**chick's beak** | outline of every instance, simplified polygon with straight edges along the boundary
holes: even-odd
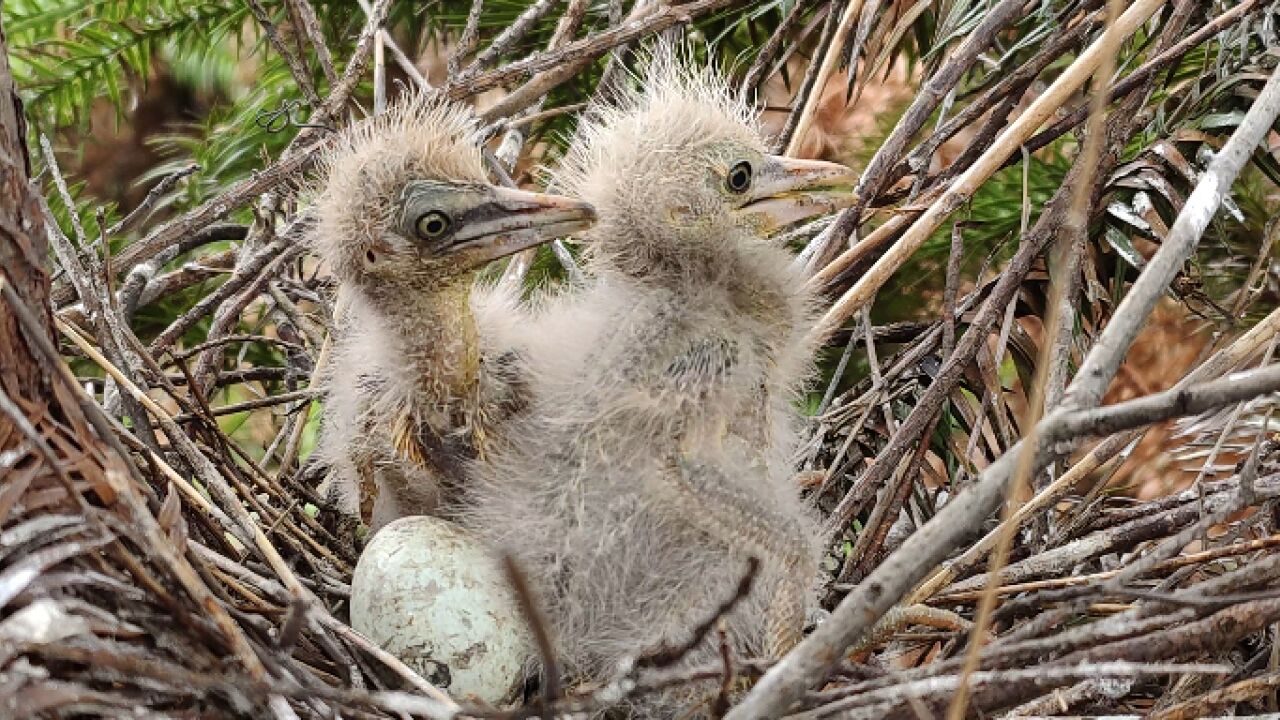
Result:
[[[767,232],[773,231],[803,220],[830,213],[849,205],[853,197],[848,189],[856,180],[857,174],[846,166],[825,161],[805,160],[776,156],[766,156],[764,163],[756,172],[744,203],[738,210]]]
[[[588,229],[596,222],[596,211],[590,204],[567,197],[494,186],[488,189],[486,200],[469,213],[450,244],[449,253],[464,256],[470,264],[480,265],[550,241]]]

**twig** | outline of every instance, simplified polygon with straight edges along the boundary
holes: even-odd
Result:
[[[1173,550],[1161,553],[1157,550],[1130,562],[1107,587],[1120,589],[1123,583],[1140,576],[1179,551],[1199,533],[1202,517],[1215,517],[1218,523],[1244,507],[1235,488],[1212,494],[1206,500],[1206,514],[1194,503],[1185,503],[1160,513],[1144,515],[1118,526],[1101,530],[1068,543],[1037,554],[1001,569],[997,574],[986,573],[955,584],[948,590],[956,592],[969,592],[995,581],[1002,584],[1022,583],[1035,578],[1065,572],[1078,563],[1141,542],[1174,534],[1162,544]],[[1273,475],[1260,483],[1262,499],[1268,499],[1278,494],[1277,479]]]
[[[711,711],[712,717],[721,718],[730,706],[730,694],[732,690],[735,675],[734,670],[732,652],[727,633],[722,625],[718,630],[718,647],[723,670],[723,677],[718,693],[712,704]]]
[[[855,188],[853,206],[842,211],[833,226],[819,236],[802,254],[811,272],[829,263],[829,251],[850,236],[868,203],[884,186],[886,173],[904,152],[908,142],[924,125],[942,100],[955,86],[963,75],[1000,32],[1019,16],[1024,5],[1035,5],[1037,0],[1003,0],[986,12],[982,21],[950,55],[943,67],[933,74],[916,95],[911,105],[868,164]],[[851,23],[853,6],[862,4],[854,1],[845,15]],[[843,47],[843,43],[835,43],[834,47]]]
[[[211,341],[204,342],[181,351],[170,352],[170,356],[175,360],[184,360],[207,349],[234,343],[251,342],[263,343],[275,345],[283,349],[298,352],[304,351],[302,346],[279,338],[264,335],[244,334],[224,335]]]
[[[461,75],[461,82],[474,77],[484,68],[488,67],[501,55],[509,51],[528,34],[535,24],[540,21],[560,0],[536,0],[517,17],[515,21],[505,28],[491,44],[477,56]]]
[[[339,80],[329,89],[329,93],[312,112],[306,124],[310,126],[327,126],[347,102],[363,76],[373,50],[375,36],[382,31],[391,0],[375,0],[364,26]],[[305,145],[314,137],[315,127],[307,127],[294,138],[282,155],[287,158],[295,149]]]
[[[969,126],[1006,99],[1021,96],[1034,80],[1052,63],[1071,51],[1100,26],[1104,10],[1099,9],[1090,13],[1040,48],[1038,52],[1012,72],[1005,74],[979,98],[969,103],[917,146],[889,172],[886,183],[891,184],[913,172],[923,176],[938,148],[962,129]],[[1030,151],[1023,147],[1024,163]]]
[[[275,25],[266,9],[259,0],[245,0],[248,6],[266,35],[269,42],[276,51],[284,60],[307,101],[314,108],[320,104],[320,100],[306,64],[281,38]]]
[[[387,98],[385,56],[385,46],[382,33],[380,32],[375,35],[374,46],[374,69],[373,73],[374,93],[374,105],[373,112],[374,116],[380,115],[386,110]]]
[[[1047,716],[1066,712],[1077,705],[1092,700],[1113,700],[1125,696],[1132,688],[1134,683],[1110,678],[1104,679],[1094,678],[1080,682],[1065,690],[1055,688],[1053,692],[1012,709],[1007,716],[1014,718]]]
[[[944,362],[949,358],[955,346],[956,321],[954,314],[964,250],[963,233],[965,223],[958,222],[953,225],[945,279],[943,306],[943,329],[940,356]]]
[[[300,390],[292,392],[282,393],[262,398],[210,408],[210,414],[214,416],[222,416],[285,404],[299,400],[309,400],[319,396],[318,391],[308,390]],[[188,414],[181,414],[173,416],[176,422],[181,422],[193,420],[196,416]]]
[[[285,0],[293,16],[299,21],[294,25],[301,25],[300,29],[315,50],[317,59],[327,81],[331,86],[337,83],[339,78],[336,72],[334,62],[326,41],[318,18],[313,8],[308,0]]]
[[[502,565],[508,581],[514,591],[518,603],[533,636],[541,661],[541,674],[542,696],[545,710],[550,711],[554,704],[564,694],[560,685],[560,672],[546,618],[539,608],[527,579],[511,554],[504,552],[501,556]]]
[[[301,247],[293,246],[281,238],[258,251],[215,291],[204,297],[189,310],[171,322],[152,342],[149,349],[156,357],[176,342],[201,319],[260,277],[270,275],[272,270],[300,251]]]
[[[1192,720],[1205,717],[1240,703],[1253,701],[1280,686],[1280,673],[1272,673],[1250,678],[1197,696],[1172,706],[1157,711],[1148,716],[1153,720]]]
[[[238,293],[221,303],[214,312],[206,340],[214,340],[231,332],[239,320],[239,316],[257,296],[283,265],[301,253],[302,247],[284,238],[280,238],[264,249],[262,253],[246,260],[244,275],[238,273],[226,282],[253,273]],[[208,391],[222,358],[221,348],[214,347],[203,351],[197,358],[194,373],[197,386],[202,394]],[[265,263],[261,262],[263,254],[271,258]]]
[[[1046,407],[1056,407],[1065,389],[1077,308],[1075,301],[1088,234],[1093,177],[1102,153],[1105,115],[1112,75],[1115,71],[1119,43],[1117,41],[1104,55],[1093,77],[1084,142],[1076,161],[1090,168],[1084,179],[1077,185],[1065,218],[1064,228],[1065,238],[1059,237],[1060,254],[1050,271],[1057,276],[1052,281],[1056,294],[1051,299],[1049,312],[1056,312],[1057,316],[1049,319],[1056,332],[1051,333],[1050,347],[1046,356],[1047,369],[1043,399]],[[1120,12],[1119,0],[1108,0],[1105,37]]]
[[[1225,378],[1183,388],[1179,387],[1133,400],[1094,409],[1067,411],[1057,416],[1046,439],[1050,441],[1061,441],[1093,435],[1106,435],[1139,425],[1155,423],[1173,417],[1199,413],[1280,390],[1280,363],[1248,372],[1236,373]]]
[[[127,480],[123,472],[109,468],[105,476],[126,504],[131,519],[148,540],[149,550],[155,553],[169,567],[183,587],[211,618],[227,639],[240,663],[251,676],[263,681],[269,673],[254,652],[241,629],[231,619],[223,607],[200,579],[188,561],[177,553],[154,518],[133,490],[131,482]]]
[[[200,164],[192,163],[161,178],[148,192],[142,201],[122,219],[106,230],[107,236],[115,236],[128,229],[148,215],[164,194],[170,191],[180,180],[202,170]]]
[[[1005,522],[1019,527],[1036,513],[1057,501],[1066,492],[1118,453],[1134,439],[1136,433],[1124,433],[1113,437],[1093,448],[1091,452],[1050,484],[1039,491],[1034,498],[1019,506],[1015,512],[1001,521],[1001,525],[991,531],[957,558],[949,562],[936,572],[909,596],[907,602],[916,603],[925,601],[965,571],[971,568],[994,547],[1001,532],[1005,532]]]
[[[517,166],[525,141],[524,133],[515,123],[507,123],[504,135],[491,165],[503,184],[514,187],[515,183],[509,175]],[[570,0],[569,6],[560,19],[548,45],[548,51],[557,50],[570,40],[580,24],[588,8],[588,0]],[[535,247],[521,251],[510,259],[500,281],[505,287],[519,287],[539,250]],[[559,238],[551,240],[551,249],[569,278],[575,282],[582,280],[582,272]],[[536,99],[528,110],[534,115],[541,109],[546,99],[545,95]],[[532,86],[525,86],[524,91],[530,92]]]
[[[83,264],[79,255],[59,228],[43,198],[36,198],[46,217],[46,228],[51,246],[65,269],[83,304],[107,354],[132,377],[136,374],[136,360],[127,352],[124,334],[123,321],[111,305],[104,272],[91,248],[84,247],[84,237],[80,238],[82,247],[87,251],[84,258],[88,265]],[[76,219],[77,213],[48,138],[42,134],[40,138],[40,146],[50,173],[72,217]],[[151,428],[139,405],[129,397],[121,402],[125,410],[137,423],[143,437],[149,442],[153,442]],[[118,412],[119,406],[113,401],[108,404]],[[83,232],[77,220],[73,223],[79,232]]]
[[[1176,675],[1186,673],[1229,674],[1229,666],[1211,664],[1145,663],[1116,660],[1117,661],[1072,663],[1060,662],[1027,669],[976,672],[970,679],[976,691],[1004,686],[1019,686],[1040,689],[1077,682],[1095,677],[1141,677],[1155,675]],[[806,712],[788,716],[797,720],[814,720],[827,717],[856,718],[887,718],[889,709],[906,703],[909,695],[921,700],[935,701],[948,698],[958,690],[963,681],[959,675],[948,675],[904,683],[881,690],[873,691]]]
[[[1246,309],[1257,297],[1262,291],[1262,287],[1255,287],[1268,267],[1274,245],[1280,237],[1280,215],[1269,220],[1263,231],[1263,240],[1257,251],[1257,256],[1245,278],[1241,284],[1231,308],[1230,315],[1233,320],[1241,319]]]
[[[443,704],[446,710],[455,710],[459,707],[448,695],[422,678],[395,656],[383,650],[360,635],[348,626],[321,609],[316,609],[315,614],[320,625],[354,646],[376,658],[380,662],[393,671],[415,689],[436,703]]]
[[[1185,38],[1156,55],[1118,83],[1112,88],[1109,99],[1113,101],[1129,94],[1193,49],[1215,35],[1249,15],[1263,5],[1262,0],[1244,0],[1237,5],[1232,7],[1203,25]],[[1030,152],[1044,147],[1086,119],[1088,108],[1086,104],[1082,104],[1047,128],[1028,140],[1026,145]]]
[[[218,221],[237,209],[257,199],[262,194],[299,173],[309,166],[321,150],[328,145],[328,139],[322,139],[295,152],[286,155],[270,166],[232,185],[220,194],[200,206],[161,226],[142,239],[124,248],[115,260],[116,272],[127,272],[143,262],[154,257],[165,249]],[[57,304],[65,304],[66,300],[55,297]]]
[[[1133,577],[1139,577],[1156,572],[1200,564],[1222,558],[1280,546],[1280,535],[1273,535],[1264,538],[1177,556],[1157,563]],[[1037,580],[1001,585],[997,590],[1002,595],[1009,595],[1040,590],[1087,585],[1118,576],[1124,570],[1116,569],[1083,575]],[[952,591],[948,589],[939,594],[938,603],[950,603],[971,601],[980,597],[982,590],[966,590]]]
[[[761,48],[751,66],[744,75],[741,90],[745,96],[755,91],[766,78],[784,44],[800,21],[818,0],[800,0],[793,4],[781,22],[777,25],[767,41]]]
[[[536,73],[553,68],[575,66],[577,62],[594,60],[613,48],[665,30],[675,25],[689,22],[701,16],[721,9],[741,0],[696,0],[680,5],[664,5],[644,17],[568,44],[558,51],[537,53],[526,58],[448,85],[445,89],[451,98],[460,99],[472,96],[512,81],[527,73]]]
[[[461,60],[475,48],[478,38],[479,23],[484,5],[484,0],[472,0],[462,33],[458,37],[454,50],[447,59],[447,75],[450,82],[459,79]]]
[[[792,110],[780,134],[774,140],[774,150],[793,156],[798,150],[803,136],[807,132],[817,105],[821,101],[822,91],[843,46],[844,38],[841,33],[847,34],[850,21],[862,4],[863,0],[848,0],[844,13],[838,19],[835,11],[839,2],[831,2],[816,46],[821,62],[816,59],[807,68],[800,87],[792,101]]]
[[[870,300],[880,288],[944,221],[952,213],[971,197],[974,191],[1003,165],[1025,140],[1092,75],[1104,58],[1112,42],[1112,37],[1098,39],[1011,123],[1003,130],[995,141],[915,222],[894,245],[830,308],[811,333],[811,340],[817,345],[839,327],[842,322]],[[1115,23],[1115,37],[1129,37],[1167,0],[1136,0]]]
[[[390,51],[397,64],[413,82],[418,89],[422,91],[432,90],[432,86],[418,69],[414,63],[399,46],[387,31],[384,29],[379,31],[383,43],[386,49]],[[369,5],[367,0],[356,0],[366,15],[371,16],[374,9]]]
[[[502,125],[507,128],[523,128],[553,117],[580,112],[587,107],[587,103],[575,103],[561,106],[522,115],[518,117],[505,121]]]

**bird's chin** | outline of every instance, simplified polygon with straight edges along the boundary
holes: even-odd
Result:
[[[596,221],[592,219],[578,219],[576,220],[566,220],[541,226],[538,231],[542,238],[539,242],[546,242],[559,238],[565,238],[582,233],[594,226]],[[578,236],[576,240],[582,240]]]
[[[749,223],[767,233],[772,233],[798,223],[835,212],[849,205],[852,196],[846,192],[828,191],[814,191],[793,193],[768,197],[749,203],[739,208],[737,212],[747,219]]]
[[[499,233],[475,238],[455,247],[452,251],[466,260],[467,264],[479,266],[552,241],[556,239],[585,231],[595,224],[593,220],[582,219],[553,222],[520,231]]]

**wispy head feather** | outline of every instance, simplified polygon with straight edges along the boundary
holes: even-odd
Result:
[[[667,179],[674,183],[681,179],[673,171],[673,159],[690,157],[715,146],[730,144],[765,151],[759,113],[744,101],[731,89],[727,79],[713,68],[696,64],[689,50],[662,43],[649,50],[631,84],[622,84],[582,114],[576,139],[553,178],[552,187],[606,207],[628,196],[627,190],[634,185]]]
[[[450,102],[439,95],[421,93],[401,101],[382,114],[344,130],[321,159],[316,181],[314,251],[329,263],[338,278],[348,278],[355,273],[369,244],[387,227],[403,186],[411,179],[431,179],[481,183],[486,181],[480,148],[478,126],[469,109]]]

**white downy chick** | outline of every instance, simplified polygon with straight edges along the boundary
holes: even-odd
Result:
[[[790,458],[798,442],[797,393],[811,372],[812,349],[802,340],[815,315],[813,302],[787,251],[768,240],[769,230],[837,208],[840,199],[831,186],[850,184],[853,174],[842,165],[769,156],[754,113],[714,74],[689,68],[668,51],[653,58],[641,89],[591,110],[554,186],[596,206],[600,222],[586,237],[593,283],[548,303],[529,338],[530,407],[506,428],[474,480],[464,521],[493,545],[512,553],[536,586],[562,663],[571,677],[598,682],[613,675],[620,660],[652,646],[676,644],[732,594],[753,555],[762,562],[753,590],[727,619],[728,638],[741,656],[777,656],[799,640],[820,552],[816,525],[791,478]],[[690,654],[689,663],[715,658],[714,637]]]
[[[467,464],[482,454],[488,433],[521,403],[516,357],[506,343],[521,315],[507,293],[475,286],[478,272],[487,262],[590,226],[594,210],[582,201],[490,185],[484,172],[476,122],[468,110],[431,96],[416,96],[342,133],[322,160],[315,210],[314,251],[327,263],[349,297],[348,311],[340,319],[327,381],[322,432],[316,458],[330,467],[330,489],[347,512],[362,512],[374,530],[399,516],[422,514],[449,516],[459,499]]]

